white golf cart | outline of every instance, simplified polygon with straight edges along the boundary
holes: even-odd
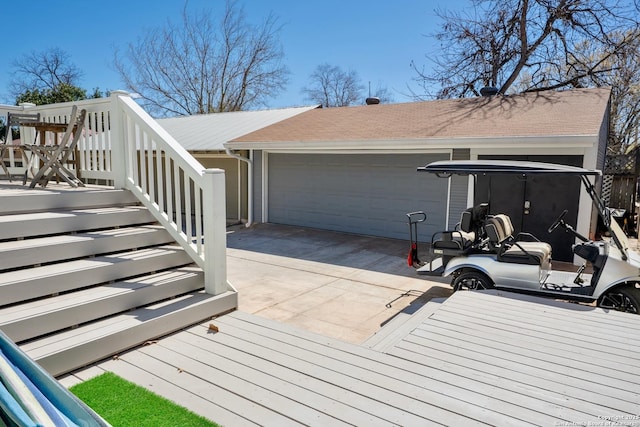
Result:
[[[489,215],[487,203],[464,210],[460,223],[453,230],[435,233],[431,240],[429,261],[425,263],[418,260],[417,225],[427,219],[424,212],[408,213],[411,244],[408,263],[417,269],[419,274],[451,276],[453,291],[496,288],[588,303],[596,302],[599,307],[640,314],[640,255],[629,249],[628,240],[596,192],[595,184],[601,175],[600,171],[545,163],[506,161],[439,161],[417,168],[419,172],[433,173],[446,178],[455,175],[518,175],[520,180],[535,174],[553,175],[560,179],[567,176],[579,176],[594,204],[610,237],[600,241],[589,240],[564,221],[566,210],[548,228],[549,234],[560,227],[574,236],[573,253],[585,261],[572,272],[552,270],[551,246],[526,233],[515,234],[509,216],[503,214]]]

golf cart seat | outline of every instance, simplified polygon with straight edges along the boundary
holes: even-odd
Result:
[[[497,251],[498,261],[522,264],[548,266],[551,259],[551,245],[545,242],[540,242],[532,235],[528,233],[520,233],[516,236],[513,236],[514,229],[510,219],[506,214],[499,214],[487,219],[485,226],[485,231],[489,240],[489,245]],[[524,237],[535,240],[533,241],[526,241],[520,240]]]
[[[461,221],[456,225],[455,230],[436,233],[433,235],[431,245],[435,252],[446,255],[456,255],[463,254],[472,249],[481,237],[482,233],[482,225],[488,212],[488,204],[484,203],[477,206],[469,208],[462,212],[461,217]]]

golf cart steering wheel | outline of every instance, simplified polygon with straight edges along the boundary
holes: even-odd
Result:
[[[565,209],[560,215],[552,224],[548,229],[548,233],[552,233],[563,221],[562,221],[564,217],[567,213],[568,211]]]

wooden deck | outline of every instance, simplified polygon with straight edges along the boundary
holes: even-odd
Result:
[[[621,425],[640,425],[640,317],[570,304],[508,294],[462,292],[455,294],[394,344],[385,341],[385,352],[332,339],[241,312],[234,312],[212,321],[220,330],[212,332],[206,323],[175,334],[61,380],[67,386],[107,370],[165,396],[194,411],[227,426],[258,425],[276,426],[297,425],[501,425],[589,425],[613,419]]]
[[[103,200],[109,200],[109,193],[115,193],[114,187],[110,186],[88,184],[84,187],[79,187],[75,188],[63,182],[57,183],[51,180],[45,188],[38,186],[32,189],[27,185],[22,185],[22,178],[14,175],[11,183],[4,177],[0,177],[0,197],[3,202],[0,206],[0,214],[11,213],[15,213],[15,205],[18,204],[20,209],[27,211],[31,211],[72,207],[68,205],[69,201],[73,201],[73,195],[81,194],[86,197],[85,204],[91,204]],[[49,199],[51,195],[56,195],[60,197],[53,203],[47,201],[47,206],[42,206],[42,200]]]

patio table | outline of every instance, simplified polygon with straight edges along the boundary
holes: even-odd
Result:
[[[20,122],[20,126],[27,127],[33,127],[39,133],[40,145],[46,145],[46,133],[50,132],[54,134],[54,141],[57,142],[58,134],[64,133],[66,131],[68,124],[62,123],[38,122],[34,122]],[[74,131],[76,130],[77,126],[74,126]]]

